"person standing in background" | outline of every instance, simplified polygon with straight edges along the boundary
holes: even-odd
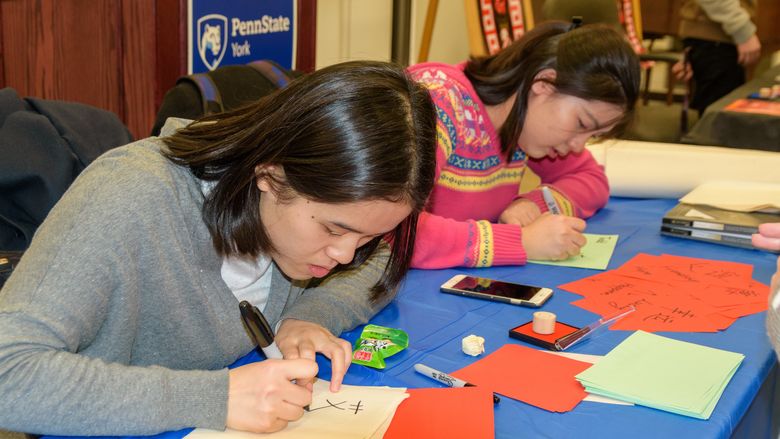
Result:
[[[746,82],[745,67],[757,63],[761,52],[761,44],[756,34],[756,26],[753,21],[757,7],[758,0],[684,0],[680,13],[679,35],[689,53],[689,59],[694,85],[691,107],[702,113],[710,104]],[[674,68],[675,74],[679,77],[687,76],[688,72],[680,61]]]

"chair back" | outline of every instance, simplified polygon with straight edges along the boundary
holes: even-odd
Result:
[[[542,8],[542,12],[544,20],[555,20],[570,21],[573,16],[581,16],[584,24],[603,23],[612,25],[619,31],[625,34],[634,50],[638,54],[644,53],[645,49],[642,45],[642,33],[641,16],[639,0],[546,0]]]
[[[470,51],[470,56],[482,56],[494,54],[518,39],[526,32],[534,27],[534,20],[531,0],[464,0]]]

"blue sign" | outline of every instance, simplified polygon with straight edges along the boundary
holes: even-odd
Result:
[[[295,47],[296,0],[188,0],[188,73],[200,73],[213,70],[223,65],[245,64],[258,59],[270,59],[287,68],[294,69]]]

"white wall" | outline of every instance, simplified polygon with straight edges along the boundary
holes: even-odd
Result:
[[[350,60],[363,59],[389,61],[391,57],[392,31],[392,0],[317,0],[316,68]],[[462,0],[440,0],[428,60],[455,63],[465,60],[468,55],[468,45],[463,4]],[[428,4],[428,0],[413,0],[410,57],[410,63],[416,63]]]
[[[428,61],[437,61],[452,64],[459,63],[467,59],[469,51],[464,4],[464,0],[440,0],[430,46]],[[413,0],[412,26],[411,37],[410,63],[417,63],[418,56],[429,0]]]

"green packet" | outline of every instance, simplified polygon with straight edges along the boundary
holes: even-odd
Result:
[[[370,324],[365,326],[360,336],[355,342],[352,363],[359,364],[379,369],[385,369],[385,359],[408,347],[408,334],[402,330]]]

